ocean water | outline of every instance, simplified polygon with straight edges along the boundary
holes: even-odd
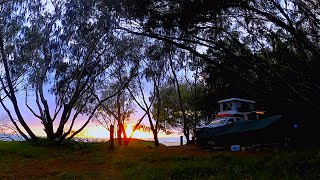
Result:
[[[159,137],[159,142],[167,146],[175,146],[180,145],[180,136],[175,136],[173,137]],[[105,142],[109,140],[109,138],[87,138],[83,137],[85,138],[76,138],[74,139],[78,141],[89,142]],[[10,139],[8,138],[1,138],[1,135],[0,137],[0,141],[13,141],[11,140],[18,141],[22,141],[21,137],[16,135],[10,135]],[[142,140],[151,141],[153,141],[153,138],[142,138]],[[186,140],[184,136],[183,139],[183,144],[186,144]],[[2,136],[5,137],[7,137],[7,135]]]
[[[22,141],[24,140],[21,136],[17,135],[8,134],[0,133],[0,141]]]
[[[159,141],[160,143],[165,145],[168,146],[175,146],[180,145],[180,137],[159,137]],[[144,138],[146,139],[142,139],[144,140],[153,141],[153,138]],[[186,144],[186,140],[184,136],[183,143],[184,144]]]
[[[175,146],[180,145],[180,137],[159,137],[159,141],[160,143],[165,145],[166,146]],[[109,138],[76,138],[74,139],[78,141],[89,142],[105,142],[109,140]],[[153,141],[153,138],[140,138],[143,140],[149,141]],[[186,144],[186,140],[184,137],[183,142],[183,144]]]

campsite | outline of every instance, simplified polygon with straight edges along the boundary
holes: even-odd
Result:
[[[320,121],[320,0],[0,0],[0,179],[320,179],[319,151],[320,145],[319,133]]]

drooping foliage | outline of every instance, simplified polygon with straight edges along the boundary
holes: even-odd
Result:
[[[135,74],[138,54],[134,50],[135,46],[131,40],[122,36],[113,30],[110,24],[110,18],[99,11],[99,4],[93,1],[71,1],[67,2],[61,1],[49,2],[28,1],[21,3],[5,3],[3,7],[13,7],[13,11],[3,8],[1,12],[8,18],[1,21],[2,29],[7,30],[1,32],[2,64],[5,69],[1,77],[1,81],[4,94],[1,98],[8,97],[14,108],[14,112],[7,110],[6,103],[1,103],[10,115],[13,123],[16,116],[26,132],[27,136],[21,131],[25,139],[37,140],[36,136],[26,123],[24,115],[20,111],[23,101],[17,99],[16,91],[21,91],[22,87],[26,93],[25,103],[30,111],[43,125],[48,139],[58,141],[64,140],[67,136],[71,138],[81,131],[89,123],[98,107],[109,99],[115,97],[129,82]],[[119,62],[130,64],[125,70],[128,74],[110,90],[106,83],[114,83],[117,79],[113,76],[112,71]],[[87,114],[87,118],[77,130],[73,130],[74,125],[78,118],[79,114]],[[45,89],[48,89],[56,97],[54,107],[51,107]],[[28,99],[33,98],[36,102],[36,107],[29,106]],[[20,84],[15,84],[15,79],[21,79]],[[59,125],[54,126],[54,122]],[[25,5],[28,9],[24,10]]]
[[[53,138],[61,136],[65,124],[69,121],[72,110],[76,110],[76,116],[85,109],[95,110],[106,95],[101,90],[100,84],[104,83],[110,69],[120,55],[131,61],[134,65],[139,59],[137,51],[148,52],[151,58],[143,57],[146,63],[153,66],[144,67],[150,81],[155,83],[153,94],[160,100],[160,84],[153,77],[157,77],[157,70],[163,66],[170,67],[170,58],[158,59],[162,44],[174,47],[169,49],[174,57],[178,51],[171,51],[175,48],[189,53],[197,59],[202,59],[201,63],[192,63],[195,69],[201,67],[198,77],[204,78],[207,91],[211,94],[210,98],[212,102],[229,97],[241,97],[261,101],[269,111],[284,114],[288,121],[298,121],[306,127],[306,132],[312,132],[318,122],[312,118],[320,112],[319,102],[320,98],[318,93],[319,89],[320,43],[320,3],[315,0],[227,0],[214,1],[208,0],[188,0],[184,1],[172,0],[163,1],[157,0],[86,1],[82,0],[73,0],[67,3],[58,1],[53,3],[51,12],[40,2],[25,1],[24,6],[14,1],[7,1],[1,4],[1,42],[3,43],[2,64],[6,70],[2,72],[2,84],[13,104],[17,104],[13,94],[22,77],[28,78],[28,88],[34,91],[37,98],[39,113],[35,113],[44,124]],[[51,89],[57,97],[57,113],[61,106],[61,120],[57,133],[52,136],[51,125],[56,113],[50,112],[42,95],[44,83],[53,85]],[[138,50],[125,43],[119,38],[122,33],[148,37],[151,43],[145,44]],[[26,126],[17,106],[15,111],[20,122],[29,135],[33,136]],[[23,7],[29,7],[27,11],[22,11]],[[158,46],[149,45],[158,43]],[[173,58],[175,64],[178,60]],[[180,110],[185,107],[180,105]],[[154,119],[160,119],[156,115]]]
[[[188,83],[180,83],[180,90],[181,98],[186,116],[188,125],[187,125],[190,130],[192,135],[194,135],[193,131],[195,126],[206,124],[213,120],[218,107],[215,102],[211,102],[211,96],[210,92],[204,85],[199,83],[197,87],[191,87]],[[168,84],[164,84],[161,88],[161,98],[160,125],[161,130],[168,133],[168,134],[172,133],[172,130],[183,129],[183,114],[178,102],[180,101],[177,92],[177,88],[173,85]],[[194,98],[194,88],[196,88],[197,96],[196,101]],[[154,102],[154,107],[158,106],[158,102]]]
[[[292,121],[298,121],[312,129],[318,123],[314,118],[319,112],[319,78],[318,70],[320,53],[319,40],[320,34],[319,30],[320,14],[319,2],[314,0],[305,0],[301,1],[291,0],[272,0],[264,1],[260,0],[238,1],[181,1],[170,0],[166,1],[146,1],[142,3],[135,1],[123,1],[124,8],[118,8],[119,14],[128,19],[127,23],[132,23],[131,27],[119,25],[119,29],[135,34],[146,36],[169,43],[177,47],[188,51],[204,61],[206,67],[204,72],[208,87],[221,99],[228,97],[240,97],[254,99],[263,102],[265,108],[273,112],[282,114]],[[129,7],[125,8],[129,2],[133,4]],[[306,130],[310,133],[314,130]],[[135,11],[138,7],[139,12]]]

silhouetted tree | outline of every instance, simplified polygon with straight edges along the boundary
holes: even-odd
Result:
[[[64,2],[58,1],[52,2],[52,10],[45,7],[48,2],[8,1],[1,7],[0,38],[1,62],[3,69],[0,80],[4,94],[1,98],[1,103],[12,121],[16,117],[28,135],[25,135],[18,124],[16,127],[26,140],[37,140],[37,136],[32,131],[27,124],[24,116],[20,110],[21,102],[19,102],[15,93],[23,87],[26,93],[26,105],[32,114],[42,122],[48,140],[63,141],[66,137],[71,138],[82,131],[92,118],[99,106],[123,90],[135,74],[133,69],[127,69],[130,76],[123,79],[122,84],[108,94],[102,93],[100,89],[106,78],[113,79],[110,73],[113,66],[119,59],[126,60],[122,55],[128,52],[131,47],[130,45],[117,45],[120,41],[112,30],[109,22],[109,18],[103,15],[99,16],[97,11],[96,4],[92,1],[81,2],[77,1]],[[79,129],[73,131],[73,127],[79,114],[87,114],[87,119]],[[56,98],[55,102],[56,108],[50,107],[44,89],[48,87]],[[14,109],[14,115],[6,106],[2,98],[8,98]],[[36,102],[36,107],[29,106],[27,96],[32,96]],[[23,79],[19,85],[15,85],[16,80]],[[58,121],[58,126],[54,128],[54,121]],[[65,129],[68,122],[69,127]]]

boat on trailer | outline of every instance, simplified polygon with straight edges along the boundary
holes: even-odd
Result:
[[[230,98],[218,101],[220,110],[213,121],[206,125],[196,127],[196,139],[198,144],[205,145],[209,144],[214,145],[247,144],[245,145],[259,143],[263,141],[267,142],[268,141],[273,142],[276,137],[274,137],[267,132],[267,129],[281,119],[281,115],[272,116],[265,118],[265,111],[260,111],[255,108],[256,103],[255,101],[237,98]]]

